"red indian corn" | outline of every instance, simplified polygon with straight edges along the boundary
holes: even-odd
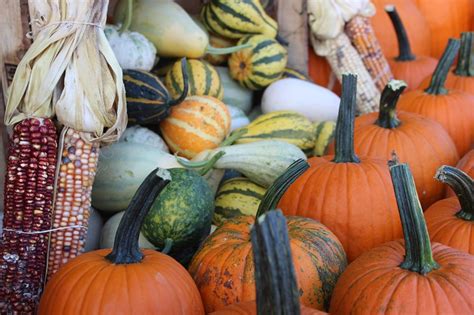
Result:
[[[60,164],[58,171],[56,186],[56,194],[54,206],[53,223],[50,239],[48,266],[48,279],[64,264],[81,253],[84,249],[91,203],[91,191],[96,172],[98,159],[99,147],[99,143],[91,143],[81,138],[81,133],[71,128],[65,128],[62,133],[60,139]]]
[[[0,248],[0,314],[27,314],[34,313],[40,297],[45,277],[48,245],[48,231],[51,227],[51,218],[53,201],[55,174],[55,170],[57,162],[57,135],[55,126],[51,119],[45,118],[28,118],[15,125],[10,142],[5,184],[3,232]]]

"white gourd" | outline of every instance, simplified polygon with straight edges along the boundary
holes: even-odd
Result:
[[[161,137],[150,129],[141,126],[135,125],[137,126],[128,127],[124,132],[121,137],[119,141],[125,142],[129,142],[149,145],[157,148],[165,152],[169,153],[169,148]]]
[[[227,105],[227,107],[230,113],[231,117],[231,127],[230,131],[233,131],[237,129],[245,126],[249,124],[250,120],[249,119],[241,109],[237,107],[229,105]]]

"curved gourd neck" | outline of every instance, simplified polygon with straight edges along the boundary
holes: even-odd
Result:
[[[405,242],[405,256],[400,268],[424,275],[434,270],[439,268],[439,264],[433,258],[430,240],[422,210],[417,194],[413,177],[407,164],[399,164],[396,159],[389,162],[391,176],[399,211]]]
[[[441,58],[438,63],[436,68],[432,76],[431,81],[429,87],[424,91],[427,93],[433,95],[441,95],[449,93],[445,86],[445,82],[447,78],[448,73],[453,62],[458,52],[460,45],[459,40],[455,39],[449,39],[448,44]]]
[[[122,21],[122,25],[119,30],[120,34],[121,33],[128,31],[131,24],[132,23],[133,11],[134,0],[126,0],[126,8],[124,21]]]
[[[412,61],[416,59],[416,56],[412,52],[411,47],[406,30],[400,17],[394,5],[386,5],[385,9],[394,27],[397,38],[399,50],[399,56],[394,59],[400,61]]]
[[[436,179],[450,186],[455,193],[459,201],[461,208],[456,214],[457,217],[467,221],[474,221],[474,182],[472,178],[464,172],[454,167],[448,166],[443,166],[439,168],[435,176]]]
[[[135,194],[119,224],[116,234],[112,252],[105,257],[109,261],[114,264],[130,264],[142,262],[143,254],[139,247],[139,238],[140,232],[143,222],[151,207],[155,199],[171,180],[170,174],[167,170],[161,169],[154,169],[146,178],[140,186]]]
[[[474,55],[473,51],[474,49],[473,44],[474,46],[473,36],[474,32],[465,32],[461,34],[461,41],[459,55],[457,64],[454,72],[457,76],[470,77],[474,77]]]
[[[383,128],[390,129],[397,128],[401,123],[397,116],[396,111],[396,105],[400,96],[403,92],[407,86],[405,82],[400,80],[391,80],[385,87],[381,95],[379,114],[376,124]]]

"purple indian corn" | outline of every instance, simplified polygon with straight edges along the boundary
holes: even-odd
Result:
[[[51,233],[50,240],[48,267],[48,279],[64,264],[82,252],[84,247],[91,203],[91,192],[97,166],[99,149],[99,143],[90,143],[82,139],[79,132],[70,128],[66,128],[63,132],[60,142],[60,147],[62,143],[61,161],[58,171],[56,186],[56,194],[54,206],[53,223],[52,229],[65,228],[60,230],[55,230]],[[82,226],[83,228],[78,227],[70,228],[73,226]]]
[[[57,135],[55,126],[51,119],[43,118],[30,118],[22,121],[14,126],[13,133],[10,143],[5,185],[3,231],[0,258],[0,314],[30,314],[34,313],[40,297],[45,277],[48,246],[48,233],[42,232],[51,228],[51,219],[56,165],[57,161]]]

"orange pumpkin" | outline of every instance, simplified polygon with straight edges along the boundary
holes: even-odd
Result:
[[[334,75],[330,66],[325,58],[320,56],[316,55],[311,45],[309,45],[308,58],[308,72],[311,79],[317,84],[331,90],[340,96],[341,88],[340,84],[335,75]]]
[[[474,181],[467,174],[460,170],[449,166],[443,166],[437,171],[436,178],[440,181],[447,184],[456,192],[456,196],[441,200],[434,204],[426,211],[425,216],[428,229],[432,240],[474,255]]]
[[[350,262],[369,249],[383,243],[401,237],[401,232],[395,198],[386,164],[386,160],[367,157],[358,158],[354,153],[354,145],[353,141],[356,85],[357,80],[355,75],[345,75],[342,87],[342,97],[336,129],[335,156],[331,155],[311,158],[309,162],[311,166],[309,170],[298,179],[288,190],[283,197],[279,206],[286,215],[296,215],[312,218],[320,221],[330,229],[341,240]]]
[[[333,293],[331,301],[330,314],[350,314],[354,315],[371,314],[474,314],[474,300],[472,296],[474,289],[474,256],[438,243],[431,244],[424,219],[422,210],[419,204],[413,179],[406,163],[390,166],[404,232],[404,241],[400,240],[387,243],[363,254],[349,266],[340,278]]]
[[[456,168],[457,168],[463,171],[469,175],[469,176],[474,177],[474,149],[471,149],[462,159],[457,162]],[[450,197],[455,196],[455,193],[448,186],[446,197]]]
[[[39,306],[39,315],[64,314],[72,315],[79,314],[179,314],[185,315],[192,314],[200,315],[205,312],[196,286],[187,272],[180,264],[170,257],[152,250],[140,250],[138,240],[142,223],[154,200],[169,182],[169,172],[157,169],[150,173],[139,188],[126,211],[118,227],[113,250],[106,249],[90,252],[79,256],[65,264],[52,278],[47,284]]]
[[[251,254],[252,249],[250,228],[255,224],[256,220],[254,216],[241,216],[229,220],[224,223],[212,234],[207,238],[193,258],[189,267],[189,271],[198,287],[207,313],[221,309],[230,304],[255,300],[256,294],[254,275],[254,262]],[[289,231],[290,246],[297,280],[301,303],[309,307],[320,309],[327,308],[334,283],[347,265],[346,257],[341,244],[335,235],[319,222],[310,219],[298,217],[288,217],[287,227]],[[275,207],[283,193],[290,184],[309,167],[305,161],[299,160],[294,164],[269,188],[260,204],[257,214],[257,218]]]
[[[450,89],[454,89],[463,91],[474,95],[474,42],[473,38],[474,32],[466,32],[461,34],[461,46],[458,59],[456,68],[448,73],[448,76],[446,82],[446,87]]]
[[[403,21],[404,21],[408,36],[411,40],[413,52],[415,55],[426,56],[431,56],[431,34],[425,18],[412,0],[374,0],[372,1],[376,8],[376,14],[371,18],[371,22],[375,31],[377,37],[382,47],[383,51],[386,56],[396,56],[398,52],[398,48],[396,34],[393,28],[390,27],[390,20],[384,10],[387,5],[394,5],[397,9]]]
[[[433,175],[442,164],[455,165],[458,157],[454,143],[443,127],[434,121],[417,114],[406,112],[396,112],[396,106],[398,99],[406,85],[401,81],[392,80],[385,88],[382,93],[379,113],[370,113],[357,117],[355,121],[354,140],[355,152],[360,155],[389,160],[394,150],[401,160],[412,166],[416,184],[422,206],[425,209],[438,200],[444,197],[445,190],[444,185],[433,179]],[[334,153],[334,145],[329,148],[329,155]]]
[[[399,109],[420,114],[424,116],[435,120],[443,126],[452,138],[460,155],[465,154],[470,148],[474,140],[474,95],[469,94],[458,90],[449,90],[444,87],[446,76],[459,48],[459,41],[451,38],[445,52],[440,60],[432,77],[429,87],[424,90],[417,89],[402,95],[398,104]]]
[[[204,150],[216,148],[222,142],[229,132],[231,120],[230,114],[225,104],[216,98],[209,96],[190,96],[182,103],[172,108],[169,116],[159,124],[163,136],[171,151],[187,158],[191,158]]]

